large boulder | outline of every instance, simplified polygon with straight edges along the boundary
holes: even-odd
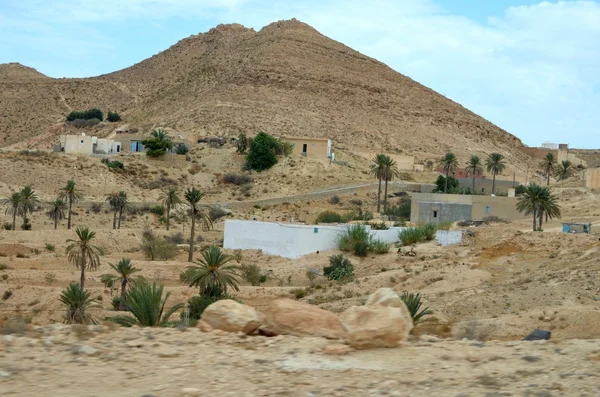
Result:
[[[401,309],[406,317],[410,320],[411,326],[411,330],[413,326],[412,322],[412,318],[408,309],[406,305],[399,296],[397,292],[390,288],[379,288],[376,292],[369,296],[364,306],[369,306],[376,305],[388,307],[393,307]]]
[[[391,347],[395,347],[407,340],[413,325],[410,316],[407,317],[401,308],[377,305],[371,305],[367,306],[355,306],[348,309],[340,315],[340,319],[348,334],[347,342],[352,347],[356,349],[361,349]]]
[[[329,339],[345,339],[346,335],[344,328],[334,313],[319,308],[319,307],[305,303],[289,299],[280,299],[273,301],[266,312],[266,328],[272,332],[278,334],[286,334],[298,336],[310,336],[321,337]]]
[[[262,315],[252,307],[242,304],[233,300],[220,300],[206,307],[202,314],[201,320],[212,328],[228,332],[242,332],[246,334],[251,334],[259,328],[263,321]]]

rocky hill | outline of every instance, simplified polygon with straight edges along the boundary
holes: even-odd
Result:
[[[48,131],[53,125],[62,121],[68,112],[94,106],[120,112],[126,122],[147,130],[157,125],[171,127],[197,135],[237,135],[239,131],[254,132],[262,129],[274,134],[331,137],[339,150],[383,149],[388,151],[416,154],[419,159],[437,156],[451,148],[462,158],[473,152],[484,155],[493,151],[502,151],[512,163],[526,162],[529,156],[515,149],[523,145],[519,139],[443,96],[378,62],[324,36],[309,26],[296,20],[274,22],[257,32],[239,25],[220,25],[205,33],[186,38],[164,51],[129,68],[109,74],[87,79],[44,79],[36,72],[19,73],[16,79],[5,64],[0,66],[0,144],[4,146],[24,141]]]

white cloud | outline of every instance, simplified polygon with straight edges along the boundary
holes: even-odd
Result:
[[[434,0],[306,0],[302,1],[230,0],[65,0],[48,4],[39,0],[23,0],[14,8],[22,20],[14,19],[11,24],[0,19],[0,28],[6,32],[5,25],[11,30],[49,30],[48,25],[59,31],[62,25],[131,20],[157,23],[168,29],[176,18],[195,18],[213,22],[238,22],[258,29],[275,20],[295,17],[310,24],[323,33],[387,64],[401,72],[453,99],[520,137],[528,144],[536,145],[546,140],[566,142],[579,146],[600,146],[600,137],[596,137],[596,127],[600,122],[600,52],[600,1],[567,1],[541,2],[537,5],[509,7],[502,15],[491,15],[487,21],[477,21],[447,12]],[[102,32],[110,43],[109,32]],[[112,43],[117,49],[118,40]]]

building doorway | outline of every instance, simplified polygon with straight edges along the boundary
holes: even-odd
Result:
[[[305,157],[307,154],[307,146],[308,146],[307,144],[303,144],[302,153]]]

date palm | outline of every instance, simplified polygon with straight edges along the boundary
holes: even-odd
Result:
[[[121,316],[113,317],[112,320],[123,326],[131,326],[135,325],[144,326],[162,326],[167,325],[169,318],[178,310],[182,309],[184,305],[180,303],[173,306],[165,311],[166,302],[172,293],[168,292],[163,296],[164,288],[162,284],[158,285],[155,281],[151,284],[147,281],[141,281],[130,288],[127,301],[125,303],[125,309],[132,313],[133,317],[125,316]]]
[[[67,204],[61,198],[57,198],[55,201],[50,204],[50,207],[47,212],[48,217],[54,222],[54,229],[57,229],[58,222],[63,220],[66,216]]]
[[[372,161],[370,168],[370,174],[378,179],[378,185],[377,208],[377,212],[380,212],[381,194],[382,182],[384,178],[385,174],[385,170],[386,156],[383,154],[377,154]]]
[[[556,169],[556,164],[557,162],[555,157],[553,153],[547,153],[543,160],[541,161],[540,166],[543,172],[546,175],[547,179],[547,186],[549,186],[551,174],[552,175],[555,173]]]
[[[3,204],[6,208],[5,213],[7,215],[12,215],[12,230],[14,231],[16,227],[16,217],[20,214],[21,192],[13,192],[3,200]]]
[[[89,314],[89,309],[96,306],[99,306],[91,296],[90,292],[85,290],[76,283],[72,283],[64,290],[63,290],[58,300],[65,305],[67,310],[65,318],[65,323],[70,324],[95,324],[98,322]]]
[[[572,163],[568,160],[563,160],[558,166],[556,172],[556,176],[558,180],[563,180],[568,178],[572,176],[574,172],[574,168]]]
[[[444,170],[446,178],[444,188],[444,193],[447,193],[448,189],[448,181],[450,174],[454,172],[458,166],[458,161],[456,157],[453,153],[449,152],[440,160],[439,166]]]
[[[187,267],[180,277],[182,281],[188,283],[190,287],[198,287],[201,295],[206,296],[218,296],[226,294],[228,288],[234,288],[237,292],[239,283],[236,272],[237,266],[228,263],[234,258],[224,254],[217,246],[211,246],[202,253],[202,258],[195,265]]]
[[[121,310],[125,310],[125,303],[127,299],[127,288],[135,285],[136,283],[145,280],[140,276],[135,276],[133,275],[141,270],[131,266],[131,260],[127,258],[123,258],[116,264],[108,264],[117,274],[104,274],[100,276],[100,279],[103,284],[112,291],[113,287],[120,286],[121,294],[120,306]]]
[[[476,177],[481,175],[484,171],[481,160],[479,156],[473,154],[469,160],[466,166],[466,170],[467,174],[472,176],[472,194],[475,194],[475,181]]]
[[[385,193],[384,191],[384,213],[387,208],[387,202],[388,182],[400,176],[400,173],[398,169],[395,161],[388,156],[385,156],[384,167]]]
[[[198,204],[205,195],[205,193],[200,191],[195,188],[188,188],[184,195],[184,197],[190,208],[191,214],[191,224],[189,248],[188,263],[193,261],[195,230],[196,219],[200,220],[202,224],[202,230],[209,230],[212,226],[212,222],[205,210],[210,208],[207,206]]]
[[[506,167],[505,158],[502,154],[498,153],[491,153],[486,160],[486,167],[487,171],[492,173],[493,177],[492,194],[496,194],[495,186],[496,176],[504,171],[505,167]]]
[[[160,199],[162,203],[165,208],[166,214],[166,230],[168,231],[170,227],[170,216],[171,210],[182,204],[180,197],[179,197],[175,188],[171,187],[163,193]]]
[[[19,205],[20,205],[20,214],[23,218],[23,224],[25,225],[27,222],[27,215],[32,214],[35,210],[35,208],[39,202],[39,199],[37,195],[30,185],[26,185],[20,192],[21,198]]]
[[[64,188],[62,188],[59,197],[63,199],[68,201],[69,208],[68,211],[68,223],[67,228],[71,230],[72,220],[72,206],[84,197],[78,189],[77,189],[75,181],[69,180]]]
[[[66,249],[68,257],[68,261],[73,264],[76,268],[81,270],[80,281],[80,286],[82,290],[84,289],[85,275],[85,269],[94,270],[99,266],[100,258],[99,260],[100,249],[92,244],[92,242],[95,236],[95,232],[91,231],[86,227],[78,227],[76,230],[77,239],[68,239],[67,242],[69,244]]]
[[[119,213],[121,206],[122,196],[121,198],[120,192],[112,192],[106,196],[106,200],[113,211],[113,229],[117,229],[117,214]]]
[[[519,198],[516,206],[517,210],[525,215],[533,215],[533,231],[537,230],[537,221],[539,217],[539,227],[541,227],[543,213],[547,214],[551,217],[560,217],[560,208],[556,201],[556,197],[551,194],[548,188],[540,186],[536,184],[530,184]]]

